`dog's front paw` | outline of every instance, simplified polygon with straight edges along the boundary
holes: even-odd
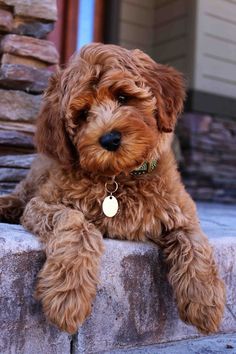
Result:
[[[186,323],[194,325],[201,333],[206,334],[217,332],[219,330],[219,326],[222,319],[224,310],[225,302],[225,288],[223,283],[220,279],[215,279],[214,283],[210,284],[195,283],[193,287],[195,293],[191,293],[191,291],[187,291],[188,295],[188,298],[182,298],[178,304],[178,306],[180,317]]]
[[[35,297],[42,302],[43,309],[46,316],[50,321],[62,330],[72,334],[76,332],[78,328],[84,321],[91,311],[91,296],[87,296],[87,292],[79,282],[79,274],[75,274],[72,269],[69,270],[60,265],[47,261],[39,274],[38,282],[36,288]]]

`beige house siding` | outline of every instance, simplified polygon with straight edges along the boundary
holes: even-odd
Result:
[[[129,49],[139,48],[152,56],[153,33],[154,19],[154,2],[156,1],[151,0],[147,1],[135,0],[122,0],[121,8],[120,27],[120,39],[119,44]]]
[[[182,71],[186,71],[187,53],[187,48],[186,44],[187,40],[187,18],[188,8],[187,4],[188,0],[167,1],[161,0],[156,0],[154,28],[153,49],[153,56],[157,61],[171,65]]]
[[[197,8],[197,36],[195,53],[196,53],[194,88],[202,91],[209,92],[229,97],[236,97],[236,1],[232,0],[199,0]]]
[[[187,0],[180,0],[176,1],[170,0],[150,0],[146,1],[138,0],[122,0],[121,5],[119,44],[129,49],[138,48],[146,52],[159,62],[167,63],[167,62],[182,71],[186,70],[186,51],[187,13]]]
[[[174,66],[185,74],[190,89],[216,94],[229,97],[236,97],[236,0],[149,0],[145,1],[137,0],[122,0],[121,8],[120,29],[120,44],[128,48],[140,48],[149,54],[157,61]]]

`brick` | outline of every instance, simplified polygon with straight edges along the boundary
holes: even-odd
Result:
[[[12,90],[4,90],[0,89],[0,108],[1,106],[0,114],[0,119],[5,120],[15,121],[30,122],[35,121],[39,111],[40,107],[41,99],[41,95],[31,95],[24,92]]]
[[[235,168],[236,164],[236,138],[236,128],[235,119],[228,117],[211,116],[199,113],[185,113],[180,120],[177,129],[177,133],[182,150],[183,162],[181,168],[185,183],[188,190],[194,198],[200,200],[206,200],[218,202],[236,202],[236,172]]]
[[[25,178],[28,172],[27,169],[19,168],[0,168],[0,182],[19,182],[24,178]]]
[[[12,182],[2,182],[4,183],[0,183],[0,195],[8,194],[12,192],[15,187],[16,183]]]
[[[4,53],[1,58],[1,63],[4,64],[16,64],[29,66],[35,68],[40,68],[38,69],[47,68],[48,66],[48,64],[39,60],[31,58],[25,57],[23,57],[7,53]]]
[[[0,33],[1,31],[6,32],[10,32],[12,30],[13,26],[13,16],[11,12],[0,8]]]
[[[28,92],[38,93],[42,93],[42,91],[46,88],[48,84],[48,80],[52,73],[48,70],[36,69],[25,65],[9,64],[3,64],[0,69],[0,87],[11,89],[24,90]]]
[[[0,144],[1,152],[5,146],[5,150],[9,151],[12,147],[15,153],[19,148],[21,152],[23,150],[32,151],[34,150],[33,135],[30,135],[24,132],[13,131],[3,130],[0,129]]]
[[[4,53],[8,53],[21,56],[39,59],[40,60],[52,64],[58,63],[59,56],[57,51],[53,43],[49,41],[25,36],[21,36],[14,34],[10,34],[4,36],[1,41],[1,51]]]
[[[44,38],[52,31],[54,27],[54,23],[48,22],[42,22],[39,20],[23,18],[19,17],[15,17],[14,20],[12,32],[16,34],[30,36],[37,38]]]
[[[31,123],[18,121],[6,121],[0,120],[0,129],[4,130],[15,131],[20,131],[24,132],[28,134],[33,134],[35,133],[36,127],[33,120]]]
[[[36,156],[36,154],[25,154],[23,155],[21,154],[17,155],[6,155],[0,156],[0,167],[21,168],[26,168],[24,169],[30,168],[31,164],[35,158]]]
[[[57,20],[57,7],[56,0],[41,0],[40,2],[37,0],[1,0],[2,2],[3,3],[10,6],[14,6],[14,11],[16,15],[27,16],[35,18],[39,18],[41,19],[54,21]]]

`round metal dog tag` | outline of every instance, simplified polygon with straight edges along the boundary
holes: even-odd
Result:
[[[114,196],[110,195],[105,198],[102,204],[102,209],[104,213],[107,217],[112,217],[116,215],[118,211],[118,202],[116,198]]]

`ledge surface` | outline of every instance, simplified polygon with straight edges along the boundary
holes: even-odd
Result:
[[[102,261],[101,280],[91,315],[80,329],[78,336],[74,336],[73,340],[65,333],[61,332],[46,322],[39,305],[32,297],[36,275],[43,263],[45,258],[40,245],[36,239],[19,225],[0,224],[0,274],[1,278],[0,289],[0,354],[12,354],[19,353],[26,354],[113,353],[128,353],[131,349],[141,353],[138,348],[156,345],[198,337],[199,335],[193,327],[187,326],[179,320],[171,290],[166,279],[166,271],[159,248],[149,242],[145,244],[125,241],[105,240],[106,250]],[[198,208],[202,226],[215,249],[215,253],[221,274],[227,284],[227,304],[224,318],[221,328],[221,333],[236,333],[236,224],[236,207],[228,205],[219,205],[200,203]],[[187,349],[183,346],[181,354],[189,353]],[[216,339],[214,352],[218,352],[218,343]],[[214,349],[214,337],[209,337],[212,344]],[[208,343],[203,341],[203,348],[207,348]],[[201,351],[205,353],[212,353],[209,351]]]
[[[103,354],[236,354],[236,338],[235,334],[222,334],[222,335],[206,337],[207,338],[200,338],[193,340],[184,340],[176,342],[148,346],[132,349],[122,350],[124,349],[105,352]]]

